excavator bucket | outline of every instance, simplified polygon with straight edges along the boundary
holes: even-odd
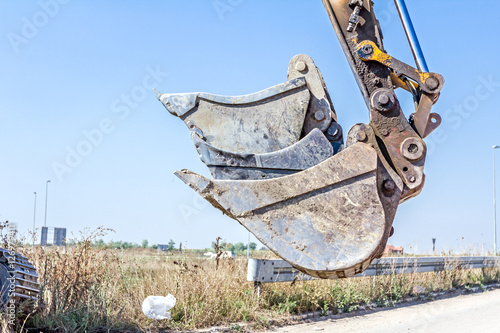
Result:
[[[323,0],[370,110],[370,124],[357,124],[350,129],[345,140],[321,73],[309,56],[297,55],[289,63],[287,81],[251,95],[231,97],[204,93],[176,94],[157,94],[158,98],[170,113],[184,121],[191,132],[191,136],[200,157],[209,169],[213,180],[186,170],[176,172],[177,176],[216,208],[245,227],[270,249],[302,272],[320,278],[339,278],[352,276],[365,270],[373,259],[380,257],[393,230],[392,225],[398,204],[420,193],[424,180],[423,168],[426,152],[423,140],[437,125],[429,120],[431,100],[435,100],[444,81],[438,74],[421,72],[384,54],[379,28],[374,15],[371,0]],[[393,86],[400,86],[415,94],[417,109],[410,122],[405,118],[393,90]],[[435,78],[432,87],[419,88],[429,76]]]
[[[260,241],[286,260],[293,266],[310,275],[322,278],[346,277],[362,272],[383,249],[390,232],[395,211],[390,209],[398,202],[389,202],[399,196],[395,192],[392,197],[379,196],[378,156],[376,151],[367,144],[357,143],[323,162],[302,172],[267,180],[211,180],[186,170],[177,172],[176,175],[214,206],[230,217],[238,221],[257,237]]]

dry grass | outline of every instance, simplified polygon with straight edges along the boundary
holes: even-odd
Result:
[[[239,322],[246,322],[252,325],[267,326],[271,319],[291,317],[290,315],[313,311],[318,315],[352,311],[364,305],[389,306],[411,294],[415,286],[425,287],[427,292],[445,290],[471,284],[480,285],[500,280],[500,269],[459,270],[437,273],[428,273],[358,278],[330,281],[318,281],[266,284],[259,300],[254,296],[252,283],[246,281],[246,259],[242,258],[231,261],[221,261],[217,270],[216,263],[191,253],[185,253],[179,256],[170,256],[147,249],[115,250],[103,250],[90,247],[92,242],[106,230],[100,229],[90,234],[83,236],[76,246],[64,248],[29,248],[19,249],[37,266],[42,286],[42,297],[32,312],[19,317],[17,331],[24,327],[34,327],[48,331],[73,332],[94,332],[112,330],[144,331],[179,330],[202,328],[218,325],[233,325]],[[172,311],[172,320],[159,322],[148,319],[141,312],[142,301],[149,295],[166,295],[170,293],[177,298],[177,304]]]

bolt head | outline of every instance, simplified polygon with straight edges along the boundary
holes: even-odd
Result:
[[[414,183],[416,181],[416,177],[412,175],[413,176],[411,176],[408,178],[409,182]]]
[[[378,88],[380,89],[375,90],[370,99],[370,103],[372,108],[378,111],[383,113],[391,111],[396,105],[396,100],[394,94],[388,89],[382,88]]]
[[[381,133],[383,136],[387,136],[389,133],[387,129],[383,129],[382,128]]]
[[[331,137],[335,137],[338,133],[339,132],[338,128],[334,127],[330,127],[327,132]]]
[[[372,53],[373,51],[373,47],[370,45],[367,44],[362,46],[361,51],[364,53],[362,54],[368,55]]]
[[[414,154],[418,153],[418,151],[419,149],[417,144],[411,143],[408,147],[408,149],[407,147],[409,153]]]
[[[407,159],[411,161],[416,161],[421,159],[425,154],[426,148],[423,141],[420,139],[415,137],[411,137],[404,140],[400,147],[402,155]]]
[[[342,128],[339,124],[334,121],[333,120],[330,126],[326,132],[327,135],[329,140],[337,140],[341,138],[342,136]]]
[[[390,100],[389,96],[386,95],[388,94],[381,94],[378,98],[379,103],[382,105],[386,105],[388,104]]]
[[[366,131],[359,131],[356,135],[356,140],[359,142],[365,141],[367,137],[366,133],[364,132]]]
[[[314,118],[318,121],[323,121],[321,120],[325,119],[325,113],[321,110],[314,112]]]
[[[426,79],[425,84],[429,89],[434,90],[439,87],[439,81],[434,77],[430,76],[430,77]]]
[[[303,61],[298,61],[295,66],[296,70],[300,72],[304,72],[307,68],[307,64]]]
[[[384,192],[388,194],[392,194],[395,190],[396,189],[396,185],[394,181],[389,179],[388,179],[383,182],[383,188]]]

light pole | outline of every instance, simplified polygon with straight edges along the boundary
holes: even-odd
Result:
[[[37,192],[34,192],[34,210],[33,227],[33,244],[34,246],[35,238],[35,229],[36,213],[36,206],[37,196]]]
[[[250,230],[248,233],[248,237],[247,252],[247,259],[249,259],[250,253],[250,247],[249,249],[250,243]]]
[[[46,182],[46,191],[45,210],[45,214],[44,227],[46,227],[47,215],[47,207],[48,191],[48,184],[52,181],[48,180]]]
[[[496,186],[495,165],[495,149],[496,149],[500,148],[500,146],[496,145],[492,146],[493,152],[493,191],[494,219],[494,254],[496,257],[497,253],[497,239],[496,220]]]

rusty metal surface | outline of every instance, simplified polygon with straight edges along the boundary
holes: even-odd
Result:
[[[208,143],[220,149],[241,153],[252,153],[261,154],[283,149],[299,141],[301,135],[304,119],[309,103],[310,95],[304,78],[298,78],[251,95],[236,97],[223,97],[204,93],[188,94],[162,94],[159,99],[171,113],[180,117],[190,129],[197,128],[201,130]]]
[[[425,145],[419,135],[415,132],[402,112],[399,103],[395,97],[394,92],[390,91],[391,96],[390,99],[394,98],[395,102],[394,107],[390,110],[386,112],[382,112],[373,107],[370,113],[371,120],[370,123],[376,134],[380,138],[384,148],[386,159],[390,161],[407,187],[409,193],[419,193],[423,186],[425,178],[423,170],[425,162],[425,153],[417,160],[411,161],[404,157],[401,148],[402,142],[409,138],[421,141],[425,148]]]
[[[382,34],[379,26],[374,14],[372,2],[367,0],[362,1],[363,5],[359,13],[358,22],[352,31],[347,30],[353,9],[350,6],[350,0],[322,0],[346,57],[352,70],[357,83],[364,98],[368,108],[370,108],[369,98],[373,90],[379,87],[391,88],[392,84],[388,78],[389,72],[385,66],[372,64],[364,63],[353,52],[359,40],[369,40],[375,43],[381,49],[383,49]]]
[[[418,134],[423,138],[427,137],[431,133],[441,124],[441,117],[435,113],[431,113],[431,110],[434,103],[432,96],[427,94],[422,94],[417,109],[415,113],[412,117],[414,127]]]
[[[213,205],[230,217],[237,220],[256,236],[264,244],[295,267],[308,274],[324,278],[333,278],[351,276],[365,269],[371,260],[379,255],[388,237],[393,217],[392,212],[387,213],[384,208],[384,197],[379,197],[378,191],[380,183],[378,172],[380,166],[376,151],[367,144],[357,143],[322,163],[304,171],[291,175],[274,179],[257,181],[211,180],[186,170],[180,171],[176,175]],[[398,197],[395,190],[393,197]]]
[[[333,148],[329,141],[320,130],[314,129],[306,136],[295,144],[282,150],[265,154],[240,154],[221,150],[205,142],[201,136],[196,132],[192,132],[192,137],[201,159],[209,168],[215,179],[255,179],[274,178],[310,168],[320,163],[333,156]]]
[[[349,147],[358,143],[366,143],[376,151],[378,157],[377,176],[377,182],[378,194],[385,212],[385,232],[383,236],[380,240],[378,249],[374,253],[374,258],[379,258],[382,254],[388,239],[394,232],[393,223],[399,203],[404,201],[403,195],[405,190],[404,184],[401,179],[386,159],[384,154],[379,145],[378,140],[373,129],[370,125],[362,124],[356,124],[350,129],[346,138],[346,146]]]
[[[401,78],[410,79],[415,82],[415,88],[419,91],[419,96],[416,96],[418,107],[412,119],[414,123],[415,129],[422,138],[426,137],[440,125],[441,119],[439,115],[433,113],[433,117],[430,117],[430,110],[439,97],[439,93],[444,85],[444,79],[441,75],[436,73],[422,72],[413,67],[394,58],[380,50],[375,43],[368,41],[363,41],[358,44],[357,53],[359,57],[365,61],[376,61],[392,69],[391,78],[397,86],[401,86]]]
[[[415,81],[415,85],[407,87],[413,89],[422,89],[423,94],[430,93],[437,97],[444,83],[444,79],[438,74],[421,72],[387,55],[384,50],[381,39],[382,35],[374,15],[371,1],[363,1],[363,6],[359,14],[359,20],[352,31],[348,31],[349,21],[353,8],[349,6],[350,1],[344,0],[323,0],[324,4],[353,71],[370,110],[370,125],[374,130],[383,155],[405,183],[405,187],[401,200],[406,200],[420,193],[424,184],[425,178],[423,170],[425,162],[426,152],[425,143],[421,140],[439,125],[440,117],[434,114],[431,116],[430,109],[424,95],[416,101],[423,103],[419,110],[413,115],[413,123],[418,125],[418,134],[404,115],[393,91],[393,83],[390,77],[397,78],[394,83],[400,86],[404,83],[401,79],[407,77]],[[419,159],[409,159],[404,156],[409,154],[401,149],[415,149],[402,143],[409,138],[413,139],[420,152]],[[436,98],[432,98],[433,104]]]
[[[436,113],[430,113],[428,117],[428,122],[423,135],[422,134],[422,138],[426,138],[429,135],[436,129],[441,125],[442,119],[440,115]]]
[[[394,74],[399,77],[404,76],[415,81],[424,92],[428,94],[436,94],[441,90],[444,84],[444,79],[441,75],[436,73],[422,72],[411,66],[385,53],[378,48],[376,44],[368,40],[360,42],[357,47],[356,53],[363,61],[376,61],[392,69]]]

